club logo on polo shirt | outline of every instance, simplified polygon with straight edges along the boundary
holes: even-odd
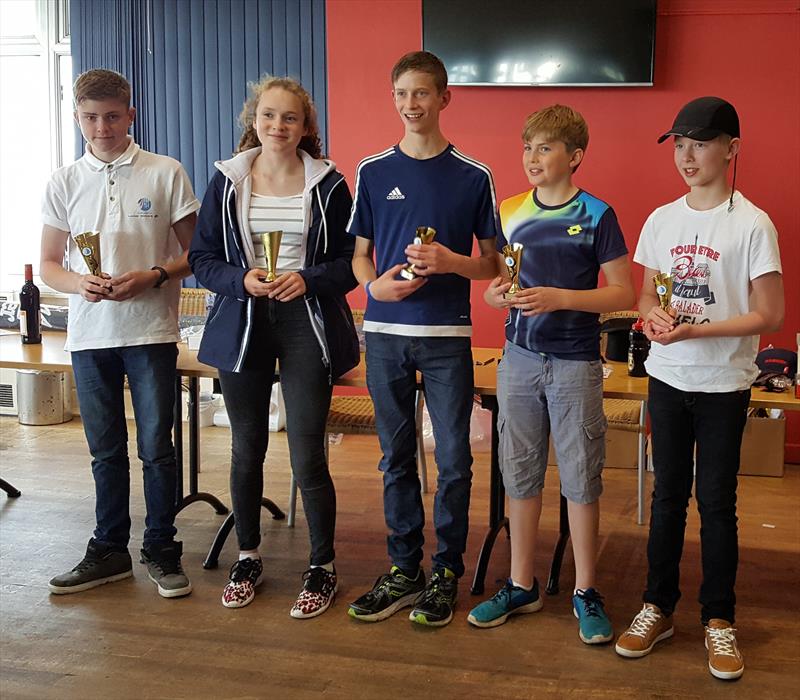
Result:
[[[155,219],[159,217],[158,213],[151,211],[153,208],[153,203],[151,199],[145,196],[136,199],[137,208],[135,210],[128,214],[128,218],[149,219]]]
[[[583,231],[582,227],[580,225],[576,224],[567,228],[567,233],[571,236],[577,235]]]
[[[400,191],[399,187],[394,187],[386,197],[387,200],[401,200],[405,199],[405,195]]]

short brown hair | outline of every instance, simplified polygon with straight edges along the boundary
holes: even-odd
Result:
[[[406,54],[399,59],[394,66],[391,73],[392,84],[394,85],[399,78],[408,71],[417,71],[431,75],[437,90],[440,94],[446,90],[448,85],[448,77],[446,68],[440,59],[432,53],[425,51],[414,51]]]
[[[310,95],[297,80],[289,77],[279,77],[264,75],[260,81],[249,83],[251,95],[244,104],[242,111],[239,117],[239,122],[243,129],[236,153],[244,151],[261,145],[254,124],[258,103],[263,93],[272,88],[284,89],[298,97],[302,105],[304,114],[304,127],[307,131],[306,135],[301,138],[298,147],[306,152],[314,158],[323,158],[316,108]]]
[[[525,122],[522,133],[522,140],[527,143],[536,134],[541,134],[552,140],[562,141],[565,145],[568,152],[572,153],[579,148],[585,151],[588,145],[589,137],[588,125],[580,113],[567,106],[556,104],[539,110],[529,115]],[[573,170],[577,170],[578,165]]]
[[[73,87],[74,102],[76,107],[86,100],[107,100],[111,99],[123,102],[129,107],[131,103],[131,86],[128,80],[122,75],[114,71],[105,69],[91,69],[79,75],[75,81]]]

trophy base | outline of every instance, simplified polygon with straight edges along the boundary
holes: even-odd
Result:
[[[400,271],[400,276],[406,280],[412,281],[418,277],[413,271],[408,268],[405,268]]]

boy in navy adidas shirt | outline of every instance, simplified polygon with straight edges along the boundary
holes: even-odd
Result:
[[[365,316],[367,384],[375,406],[377,428],[383,455],[379,466],[384,476],[384,505],[392,570],[378,579],[373,589],[351,604],[348,614],[362,621],[380,621],[411,605],[410,620],[423,625],[444,626],[452,619],[467,537],[472,458],[469,443],[469,426],[473,394],[470,306],[470,279],[490,279],[498,272],[494,248],[498,227],[493,182],[489,168],[454,149],[441,132],[438,115],[451,101],[444,64],[430,52],[413,52],[402,57],[392,69],[393,98],[405,130],[401,143],[362,161],[358,167],[355,198],[348,231],[356,237],[353,271],[369,296]],[[424,512],[416,466],[415,388],[417,371],[421,372],[436,443],[438,486],[433,512],[438,546],[433,558],[433,573],[427,584],[422,568]],[[418,226],[436,229],[433,243],[412,244]],[[408,281],[399,274],[409,263],[415,266],[416,277]],[[480,255],[472,258],[473,234],[478,240]]]

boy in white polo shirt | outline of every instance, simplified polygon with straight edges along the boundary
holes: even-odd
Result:
[[[172,435],[178,333],[177,312],[181,278],[190,275],[187,254],[199,206],[186,173],[178,161],[144,151],[127,135],[136,113],[130,105],[131,89],[127,79],[113,71],[96,69],[81,74],[74,84],[75,118],[87,143],[83,158],[53,173],[43,200],[43,226],[40,276],[50,287],[69,294],[69,317],[66,349],[70,351],[85,432],[90,450],[96,491],[96,527],[83,560],[70,571],[50,580],[51,593],[74,593],[132,576],[132,563],[127,547],[130,535],[129,497],[130,479],[123,387],[127,375],[136,419],[138,456],[142,459],[147,516],[141,558],[163,598],[189,595],[192,586],[181,567],[182,544],[174,540],[175,495],[177,470]],[[74,240],[75,235],[99,230],[101,273],[92,276]],[[67,249],[68,267],[62,263]]]

